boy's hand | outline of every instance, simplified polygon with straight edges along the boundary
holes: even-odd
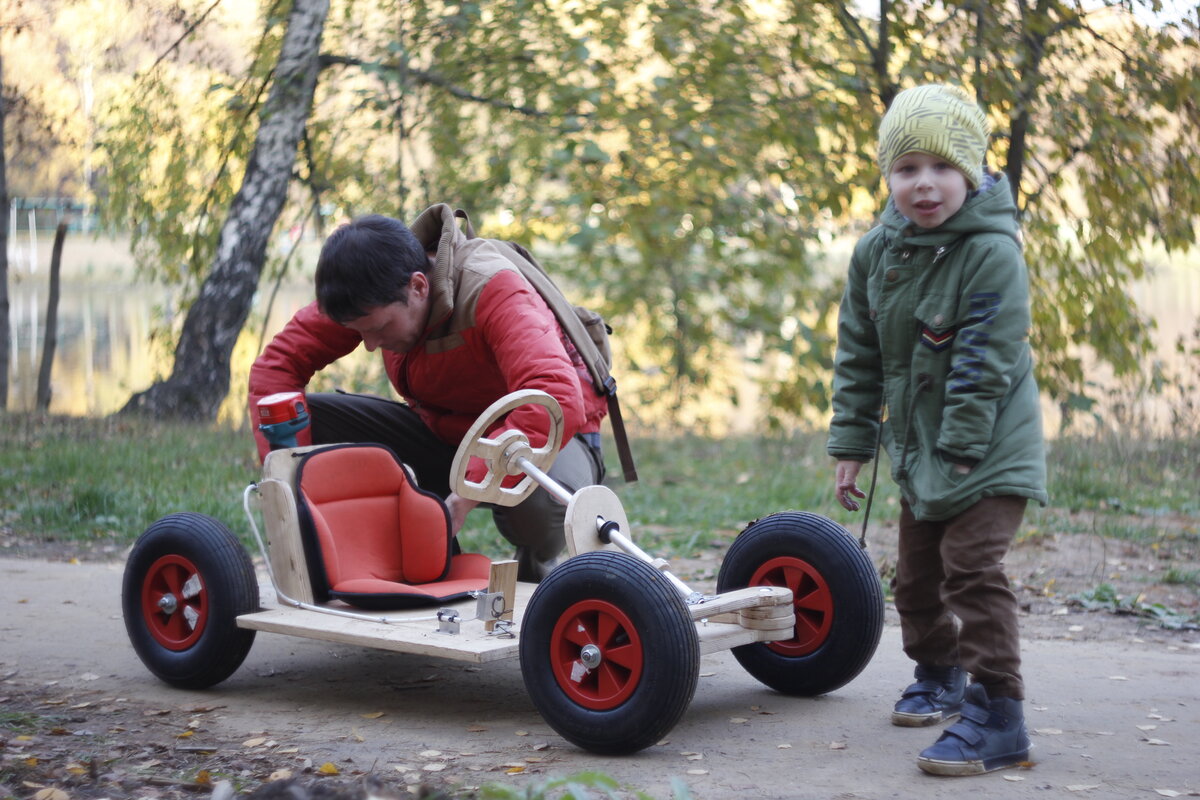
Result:
[[[850,460],[839,460],[836,465],[836,496],[840,504],[848,510],[855,511],[859,509],[859,503],[854,498],[865,498],[865,493],[856,486],[856,478],[863,465],[862,462]]]

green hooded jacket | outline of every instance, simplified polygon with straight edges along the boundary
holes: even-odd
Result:
[[[968,199],[959,211],[935,229],[921,229],[903,217],[889,200],[881,221],[856,244],[840,309],[834,382],[833,415],[826,452],[838,459],[868,461],[875,457],[881,409],[885,409],[882,438],[891,460],[892,474],[918,520],[943,520],[959,514],[983,497],[1013,495],[1047,503],[1044,449],[1039,396],[1028,338],[1031,323],[1028,281],[1008,179],[1004,177]],[[954,470],[955,463],[973,466],[967,475]]]

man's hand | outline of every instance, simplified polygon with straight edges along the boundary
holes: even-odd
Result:
[[[450,514],[450,535],[455,537],[462,527],[469,512],[478,505],[478,501],[470,500],[452,492],[446,499],[445,502]]]
[[[851,511],[859,510],[859,503],[854,498],[865,498],[865,493],[856,486],[856,479],[863,465],[862,462],[851,460],[838,460],[836,466],[835,484],[836,488],[836,496],[840,504],[845,508]]]

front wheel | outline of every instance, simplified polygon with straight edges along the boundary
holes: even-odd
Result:
[[[751,586],[783,586],[792,589],[796,623],[792,638],[740,646],[732,650],[739,663],[755,678],[774,689],[790,695],[811,696],[836,690],[857,676],[872,658],[882,634],[884,611],[882,586],[871,560],[849,533],[828,518],[805,512],[782,512],[760,519],[746,528],[731,545],[718,574],[717,591],[721,593]]]
[[[181,689],[203,689],[225,680],[240,666],[254,641],[255,631],[237,628],[236,617],[257,610],[259,603],[257,578],[247,552],[233,534],[219,521],[197,513],[177,513],[161,518],[140,535],[128,559],[123,577],[122,604],[126,629],[136,653],[150,671],[165,682]]]
[[[537,587],[527,606],[521,626],[520,658],[524,682],[535,706],[550,726],[570,742],[595,753],[624,754],[636,752],[659,741],[678,722],[694,695],[699,673],[699,645],[695,626],[681,598],[659,570],[625,553],[597,550],[574,557],[550,573]]]

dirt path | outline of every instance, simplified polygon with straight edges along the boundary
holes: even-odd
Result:
[[[748,676],[728,653],[704,657],[696,698],[667,740],[631,758],[602,758],[575,749],[550,730],[530,704],[515,660],[483,668],[260,633],[245,665],[226,683],[206,692],[176,691],[158,682],[141,665],[127,642],[119,607],[121,564],[0,559],[0,797],[32,798],[42,788],[58,788],[69,798],[221,797],[228,787],[250,789],[289,772],[309,791],[371,774],[400,795],[406,786],[478,786],[489,782],[518,787],[598,769],[628,787],[665,799],[681,784],[696,798],[956,798],[971,790],[1012,797],[1126,798],[1200,795],[1200,634],[1143,629],[1131,620],[1080,613],[1032,613],[1026,620],[1027,715],[1036,747],[1033,767],[962,780],[930,778],[915,769],[914,755],[936,737],[933,731],[894,728],[886,713],[910,673],[893,620],[886,627],[877,656],[860,677],[836,693],[816,699],[789,698],[771,692]],[[65,800],[43,792],[37,800]]]

